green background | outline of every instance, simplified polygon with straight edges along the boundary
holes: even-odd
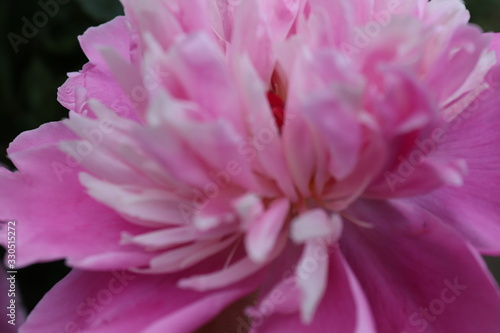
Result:
[[[87,60],[79,47],[76,36],[80,35],[90,26],[98,25],[111,19],[123,11],[117,0],[70,0],[67,4],[61,5],[56,15],[48,21],[28,43],[19,45],[19,52],[15,53],[7,37],[10,32],[20,35],[23,24],[22,17],[30,19],[41,9],[37,1],[23,0],[19,1],[9,0],[0,0],[0,74],[0,163],[11,166],[4,153],[9,143],[21,132],[38,127],[40,124],[66,117],[67,111],[56,102],[56,92],[58,87],[63,84],[66,78],[66,73],[79,70]],[[68,271],[61,262],[33,266],[22,270],[17,276],[27,309],[31,309],[45,292]],[[470,0],[465,2],[472,13],[472,21],[480,25],[487,31],[500,31],[500,0]],[[500,282],[500,261],[496,259],[487,261]]]

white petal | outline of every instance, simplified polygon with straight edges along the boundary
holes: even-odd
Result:
[[[328,215],[324,209],[313,209],[300,215],[292,221],[291,230],[291,238],[296,243],[303,243],[311,239],[318,238],[318,237],[327,239],[331,242],[336,242],[340,237],[342,230],[342,218],[337,214]]]
[[[298,280],[298,284],[302,292],[301,307],[301,320],[306,324],[311,323],[317,308],[323,297],[327,287],[328,271],[328,263],[329,265],[327,246],[325,242],[318,239],[315,239],[307,242],[303,253],[296,270],[296,276]]]

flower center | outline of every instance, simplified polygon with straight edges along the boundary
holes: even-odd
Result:
[[[280,131],[284,123],[285,115],[286,89],[282,79],[276,69],[272,75],[271,80],[270,87],[267,93],[267,98],[270,106],[277,125]]]
[[[277,125],[280,131],[282,127],[284,122],[284,110],[285,104],[283,100],[276,93],[271,90],[267,92],[267,96],[270,106]]]

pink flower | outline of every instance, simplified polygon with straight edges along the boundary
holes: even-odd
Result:
[[[245,315],[226,316],[232,332],[334,332],[351,333],[469,332],[494,333],[500,330],[500,293],[478,254],[500,255],[500,193],[495,185],[500,181],[499,112],[500,37],[468,24],[468,13],[460,0],[371,0],[145,1],[123,0],[126,15],[97,28],[90,28],[79,40],[90,62],[59,90],[59,101],[71,110],[69,118],[20,135],[7,151],[20,172],[0,171],[0,219],[17,219],[19,265],[65,258],[74,271],[50,291],[28,318],[20,332],[193,332],[211,321],[237,300],[244,299]]]

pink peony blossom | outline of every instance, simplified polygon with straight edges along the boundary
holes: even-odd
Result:
[[[218,332],[328,332],[357,333],[470,332],[493,333],[500,332],[500,293],[479,255],[500,255],[500,151],[496,142],[500,139],[500,66],[500,35],[486,34],[468,22],[469,14],[460,0],[210,0],[122,0],[126,15],[86,32],[79,41],[90,62],[78,73],[73,73],[59,92],[59,101],[70,110],[69,119],[45,125],[20,135],[7,150],[19,172],[0,171],[0,218],[18,220],[18,264],[22,266],[64,258],[74,270],[48,293],[28,318],[19,332],[115,332],[174,333],[212,330]],[[239,306],[244,312],[230,312]]]

